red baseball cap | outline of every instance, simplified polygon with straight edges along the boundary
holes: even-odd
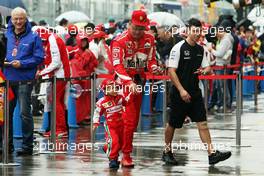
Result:
[[[137,26],[142,26],[147,28],[149,24],[149,18],[148,20],[147,16],[146,12],[145,12],[141,10],[135,10],[134,12],[133,10],[131,21],[131,23]]]
[[[95,31],[92,36],[92,38],[96,39],[96,38],[100,39],[98,38],[107,38],[107,36],[105,32],[101,31]]]
[[[112,78],[106,78],[101,84],[100,88],[104,90],[105,90],[108,85],[114,84],[117,82]]]
[[[68,33],[73,35],[77,35],[78,33],[78,27],[76,25],[72,24],[71,23],[68,27]]]
[[[101,23],[99,24],[95,27],[95,30],[100,31],[105,31],[105,29],[104,24]]]
[[[154,21],[150,21],[149,26],[158,26],[158,23]]]
[[[36,32],[40,37],[42,40],[43,41],[47,41],[49,37],[51,34],[51,32],[46,27],[40,26],[34,26],[32,29],[32,31]]]

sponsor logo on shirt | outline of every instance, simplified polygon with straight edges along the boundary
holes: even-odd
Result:
[[[128,54],[133,54],[133,50],[132,49],[128,49]]]
[[[189,50],[185,50],[184,53],[185,56],[190,56],[190,51]]]
[[[127,43],[126,41],[126,45],[128,49],[131,49],[132,47],[132,41],[128,41]]]
[[[120,105],[116,106],[115,106],[105,110],[107,111],[105,112],[110,113],[119,112],[123,110],[122,106]]]
[[[145,42],[144,48],[150,48],[151,46],[151,45],[148,41],[146,44]]]
[[[113,59],[117,59],[121,56],[119,54],[120,52],[120,48],[118,47],[114,47],[113,49],[112,56],[113,54]]]
[[[104,108],[108,108],[114,105],[111,103],[113,102],[109,101],[107,102],[102,104],[102,105]]]
[[[118,47],[114,47],[113,50],[113,52],[120,52],[120,48]]]

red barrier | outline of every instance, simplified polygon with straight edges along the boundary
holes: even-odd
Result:
[[[214,70],[221,70],[225,68],[231,69],[232,68],[238,68],[242,65],[238,64],[233,65],[221,66],[212,66],[210,67]]]
[[[109,79],[113,78],[113,75],[107,74],[101,74],[96,76],[98,77],[96,78],[109,78]]]
[[[227,65],[226,68],[230,69],[233,68],[233,69],[236,68],[240,68],[242,66],[254,66],[256,65],[251,63],[247,63],[245,64],[240,65],[242,64]],[[212,66],[210,67],[214,70],[221,70],[225,68],[225,66]],[[258,66],[263,66],[264,64],[264,62],[259,62],[255,64]]]
[[[229,79],[235,80],[237,77],[237,75],[200,75],[199,78],[201,80],[231,80]]]
[[[201,80],[226,80],[230,79],[235,80],[237,77],[237,75],[200,75],[199,78]],[[146,73],[146,79],[151,80],[170,80],[170,77],[167,75],[151,75],[153,74]],[[112,78],[113,75],[105,74],[101,74],[96,76],[98,77],[96,78]]]
[[[200,75],[199,78],[201,80],[226,80],[230,79],[235,80],[237,77],[237,75]],[[158,76],[152,75],[148,75],[147,74],[146,79],[150,79],[165,80],[169,80],[170,78],[170,77],[166,75]]]
[[[235,75],[200,75],[199,78],[201,80],[229,80],[235,80],[237,77],[237,75],[233,74]],[[153,75],[149,73],[146,73],[146,79],[151,80],[170,80],[170,77],[167,75]],[[264,80],[264,76],[243,76],[242,79],[247,80]],[[96,78],[112,78],[113,76],[114,75],[105,74],[101,74],[96,76],[98,77]]]
[[[260,66],[264,65],[264,62],[261,62],[257,63],[258,66]],[[254,64],[253,63],[253,65],[254,65]]]
[[[264,76],[242,76],[242,79],[247,80],[264,80]]]
[[[236,75],[205,75],[207,76],[202,75],[198,77],[200,78],[199,79],[203,80],[207,79],[211,80],[218,79],[222,80],[227,79],[236,79]],[[212,69],[217,70],[221,70],[225,68],[225,67],[229,69],[232,68],[239,68],[242,66],[254,66],[256,65],[251,63],[248,63],[244,64],[238,64],[223,66],[211,66]],[[167,75],[153,75],[148,72],[146,74],[146,79],[153,80],[168,80],[171,78]],[[243,76],[243,79],[252,80],[264,80],[262,77],[254,76]],[[96,78],[112,78],[113,75],[105,74],[101,74],[96,76],[98,77]],[[264,62],[260,62],[256,63],[257,66],[261,66],[264,65]]]
[[[170,78],[170,76],[166,75],[156,75],[146,74],[146,79],[150,79],[154,80],[152,79],[157,80],[169,80]]]

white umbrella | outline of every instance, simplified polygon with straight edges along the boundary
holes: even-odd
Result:
[[[236,11],[232,3],[225,1],[215,1],[217,2],[213,2],[218,9],[219,9],[219,13],[221,14],[228,15],[235,15],[236,13]]]
[[[250,21],[254,22],[258,20],[258,18],[264,17],[264,8],[262,7],[254,7],[250,12],[247,17]]]
[[[76,11],[70,11],[63,13],[56,18],[55,21],[58,22],[62,20],[63,18],[67,19],[70,23],[87,22],[91,21],[90,20],[90,19],[87,15],[82,12]]]
[[[224,8],[228,8],[235,9],[232,3],[228,2],[224,0],[219,0],[221,1],[216,1],[211,3],[215,5],[215,6],[220,8],[220,7]]]
[[[77,29],[83,29],[84,27],[85,26],[89,23],[86,22],[80,22],[73,24],[75,25],[79,28]]]
[[[11,14],[12,9],[7,7],[1,6],[0,7],[0,14],[3,16],[10,16]]]
[[[182,20],[175,15],[170,13],[164,12],[155,12],[150,14],[149,13],[148,18],[151,20],[157,23],[158,23],[158,25],[162,26],[166,25],[164,26],[169,26],[176,25],[180,27],[185,27],[185,25]]]

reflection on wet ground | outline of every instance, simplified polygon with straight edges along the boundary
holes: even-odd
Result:
[[[264,153],[263,148],[264,140],[264,107],[260,106],[264,100],[263,94],[259,100],[259,106],[256,111],[253,106],[253,101],[245,102],[245,107],[242,119],[242,129],[241,134],[242,147],[235,146],[235,137],[236,123],[235,112],[225,116],[221,114],[211,115],[208,118],[213,143],[217,146],[221,146],[232,151],[232,157],[227,161],[220,163],[215,166],[208,166],[207,152],[200,149],[194,148],[189,144],[200,144],[199,136],[195,124],[185,125],[182,130],[176,130],[174,142],[176,157],[179,162],[179,166],[166,166],[161,160],[164,136],[163,119],[160,112],[152,116],[143,116],[141,119],[140,127],[135,135],[133,157],[136,164],[135,169],[121,168],[117,171],[108,170],[108,160],[101,147],[104,142],[104,130],[103,126],[99,127],[95,136],[95,144],[91,145],[90,130],[89,126],[76,129],[71,129],[69,139],[58,139],[56,142],[57,153],[50,153],[45,150],[49,147],[55,147],[48,144],[49,140],[36,134],[35,146],[36,154],[31,157],[16,157],[14,154],[10,156],[10,162],[20,163],[20,166],[10,167],[0,167],[2,176],[17,175],[34,176],[49,175],[47,176],[58,175],[115,175],[119,176],[150,175],[234,175],[264,175],[262,168],[264,165]],[[21,146],[21,140],[15,139],[16,148]]]

